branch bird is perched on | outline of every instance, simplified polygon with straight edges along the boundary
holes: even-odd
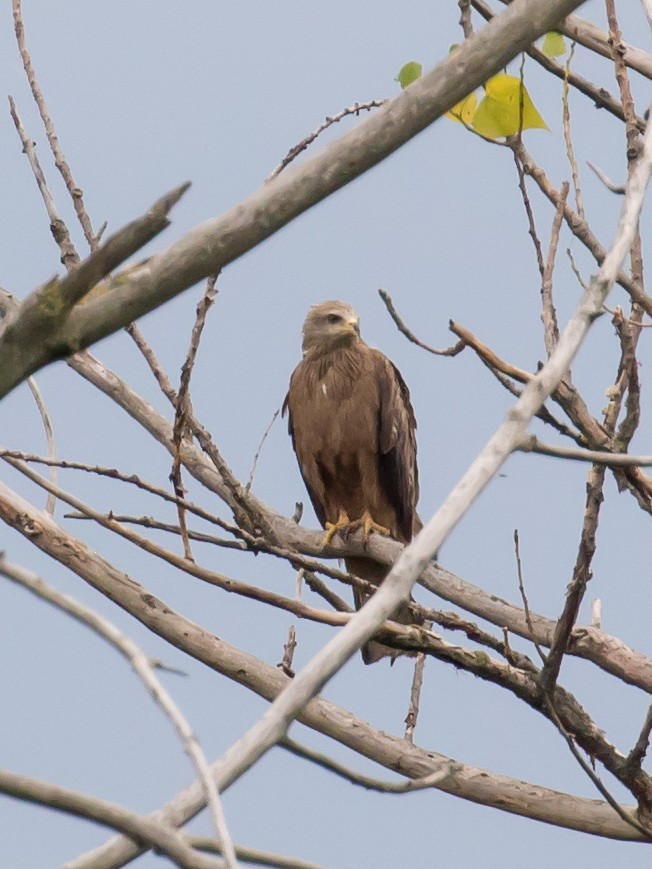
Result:
[[[372,530],[407,544],[421,525],[416,512],[418,485],[416,457],[416,422],[407,387],[398,369],[379,351],[368,346],[360,337],[358,314],[347,304],[340,301],[326,301],[311,307],[303,327],[303,358],[293,373],[284,406],[289,414],[289,429],[302,476],[318,519],[326,530],[324,545],[328,544],[335,534],[362,528],[366,539]],[[379,586],[389,570],[368,557],[345,558],[347,570]],[[370,641],[362,650],[364,663],[371,663],[386,655],[393,657],[400,653],[376,641]],[[415,621],[406,604],[393,615],[394,620],[409,624]],[[360,608],[369,595],[354,588],[355,607]]]

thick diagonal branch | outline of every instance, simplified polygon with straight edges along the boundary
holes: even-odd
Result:
[[[70,326],[70,317],[75,305],[102,279],[168,226],[168,212],[188,188],[185,183],[160,199],[140,218],[133,221],[108,239],[106,243],[61,279],[54,278],[25,299],[19,307],[5,319],[4,327],[0,333],[0,399],[29,375],[50,361],[70,355],[85,345],[84,339]],[[116,286],[121,281],[118,275]]]
[[[443,60],[429,73],[417,81],[356,128],[301,165],[287,170],[222,216],[195,228],[165,251],[151,259],[124,282],[72,311],[65,328],[58,333],[58,355],[88,346],[140,317],[197,282],[215,273],[269,237],[299,215],[383,160],[424,129],[484,82],[542,34],[555,26],[568,14],[581,5],[582,0],[515,0],[511,6]],[[0,382],[0,397],[12,387]],[[48,362],[46,353],[40,356],[39,366]],[[6,383],[16,385],[18,371]]]

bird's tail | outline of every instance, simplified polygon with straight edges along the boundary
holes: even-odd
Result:
[[[379,586],[389,572],[389,568],[380,564],[372,559],[363,557],[351,557],[345,559],[345,564],[348,571],[358,577]],[[388,646],[376,640],[370,640],[361,647],[362,658],[365,664],[374,663],[384,657],[390,657],[393,661],[400,655],[414,656],[416,653],[396,649]],[[422,622],[415,618],[407,604],[403,602],[390,618],[402,624],[417,624]],[[353,592],[356,609],[360,609],[371,595],[354,586]]]

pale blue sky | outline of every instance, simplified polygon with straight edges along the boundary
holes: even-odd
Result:
[[[542,357],[538,275],[509,151],[490,146],[444,118],[370,173],[303,216],[223,273],[193,379],[193,405],[237,475],[245,480],[260,438],[283,398],[291,370],[300,357],[300,326],[309,305],[326,298],[344,298],[360,311],[364,337],[392,357],[409,383],[418,419],[422,516],[429,516],[500,421],[509,404],[507,395],[468,351],[454,359],[432,358],[400,337],[377,296],[379,286],[389,291],[402,315],[424,340],[441,347],[450,343],[449,318],[469,327],[506,359],[531,370]],[[172,215],[173,224],[149,249],[158,251],[193,225],[224,210],[258,187],[286,151],[328,116],[357,101],[394,96],[399,66],[414,58],[429,68],[460,39],[457,2],[218,2],[24,0],[27,40],[57,130],[96,227],[106,220],[114,230],[184,179],[194,184]],[[0,765],[147,811],[158,807],[191,779],[190,766],[166,722],[120,658],[72,621],[8,584],[0,583]],[[548,827],[430,792],[398,797],[369,794],[274,750],[224,796],[228,822],[237,842],[298,855],[329,867],[455,864],[541,869],[550,865],[647,866],[650,858],[640,845],[625,845]],[[518,600],[511,534],[518,527],[531,607],[548,616],[559,614],[577,551],[587,468],[531,456],[516,456],[482,497],[442,551],[443,566],[500,596]],[[427,668],[417,743],[461,760],[579,795],[598,796],[550,725],[503,691],[431,660]],[[264,711],[264,702],[181,656],[3,526],[0,551],[109,616],[152,654],[187,671],[190,678],[164,677],[212,760]],[[165,483],[169,456],[61,363],[37,375],[52,416],[61,457],[116,466]],[[139,556],[97,529],[73,525],[58,507],[57,518],[187,616],[271,663],[278,662],[291,618],[254,603],[233,599]],[[605,630],[650,654],[649,518],[609,480],[589,598],[602,597]],[[1,210],[0,285],[21,296],[61,268],[43,208],[7,111],[0,121]],[[0,798],[0,864],[15,869],[49,869],[107,838],[104,829]],[[603,245],[611,240],[620,204],[584,167],[588,158],[619,182],[625,173],[623,125],[573,94],[572,121],[588,220]],[[391,733],[402,733],[411,676],[410,663],[366,668],[356,659],[325,689],[326,696]],[[646,697],[575,661],[565,661],[561,677],[620,749],[629,750],[645,714]],[[9,3],[0,16],[3,89],[13,95],[76,240],[82,239],[47,150],[15,48]],[[561,133],[561,86],[527,62],[528,88],[551,130],[527,133],[526,143],[556,185],[569,176]],[[296,500],[307,501],[283,422],[277,422],[264,448],[253,487],[258,495],[279,511],[291,513]],[[200,289],[194,288],[140,324],[172,378],[179,376]],[[575,368],[576,381],[597,415],[615,371],[617,350],[608,317],[598,322]],[[2,445],[44,453],[43,433],[29,391],[23,386],[0,404]],[[292,594],[295,576],[276,562],[199,549],[209,567]],[[161,410],[168,409],[129,338],[118,334],[93,350]],[[144,514],[156,509],[144,496],[82,476],[62,477],[64,484],[99,507]],[[595,268],[579,244],[564,235],[555,290],[562,320],[580,295],[563,253],[569,244],[586,278]],[[298,726],[293,736],[382,778],[386,773]],[[574,68],[615,93],[611,64],[579,51]],[[626,38],[647,49],[650,35],[638,4],[621,3]],[[305,663],[330,631],[299,622],[297,665]],[[553,213],[532,193],[540,234],[546,245]],[[650,415],[646,406],[633,450],[650,454]],[[40,502],[43,498],[3,465],[1,478]],[[603,25],[602,4],[589,1],[579,13]],[[640,344],[642,384],[652,363],[646,334]],[[636,85],[641,115],[650,89]],[[135,864],[146,869],[162,862],[148,855]],[[627,304],[619,290],[611,303]],[[192,827],[209,831],[203,817]]]

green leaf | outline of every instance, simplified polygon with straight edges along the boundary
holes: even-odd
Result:
[[[550,31],[545,36],[542,46],[542,52],[549,57],[556,57],[564,55],[566,52],[566,46],[564,38],[561,34],[555,31]]]
[[[514,135],[519,132],[519,125],[522,130],[534,128],[549,129],[534,105],[526,89],[519,78],[505,74],[498,74],[490,79],[485,86],[485,94],[473,117],[473,127],[478,133],[492,139]]]
[[[422,64],[415,61],[410,61],[403,65],[396,78],[395,79],[400,85],[403,90],[422,76]]]

